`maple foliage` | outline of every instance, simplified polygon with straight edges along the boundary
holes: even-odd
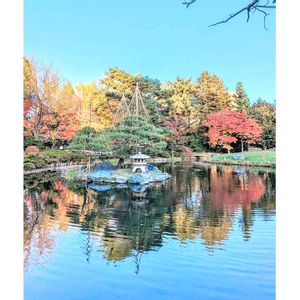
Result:
[[[40,151],[38,147],[34,146],[30,146],[26,148],[25,151],[26,154],[31,153],[33,153],[38,154]]]
[[[204,123],[208,128],[208,132],[204,134],[208,137],[210,146],[215,147],[220,144],[224,149],[230,150],[233,144],[239,141],[245,141],[251,144],[261,140],[262,130],[261,126],[254,120],[249,118],[245,112],[235,112],[227,110],[224,110],[219,112],[213,113],[208,116]]]
[[[44,116],[42,119],[41,136],[45,139],[51,140],[54,144],[58,141],[65,142],[70,141],[78,130],[79,128],[79,123],[76,117],[76,113],[74,112],[64,111],[59,114],[55,113]]]

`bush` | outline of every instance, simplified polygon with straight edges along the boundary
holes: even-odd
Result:
[[[46,162],[43,157],[40,156],[35,153],[30,153],[24,156],[24,168],[25,170],[29,169],[40,168],[44,167],[47,165]]]
[[[41,150],[43,150],[48,147],[51,147],[51,143],[50,145],[49,141],[43,141],[37,140],[32,136],[25,136],[23,141],[24,151],[27,147],[31,146],[35,146],[39,148]]]
[[[35,169],[35,164],[31,162],[28,162],[24,163],[24,169],[26,170],[30,170]]]
[[[47,150],[43,152],[42,153],[42,154],[47,163],[60,162],[67,162],[74,161],[72,162],[81,161],[84,157],[85,159],[85,155],[82,153],[77,153],[61,150]]]
[[[34,153],[39,154],[40,152],[39,148],[35,146],[28,146],[25,151],[25,154]]]

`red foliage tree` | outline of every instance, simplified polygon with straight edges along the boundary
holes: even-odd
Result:
[[[249,143],[254,143],[261,140],[262,130],[261,126],[254,120],[249,118],[245,112],[235,112],[227,110],[226,110],[210,114],[205,121],[204,125],[208,127],[208,131],[206,135],[209,139],[209,144],[213,147],[220,145],[229,152],[232,148],[231,144],[236,144],[239,140],[241,143],[241,149],[243,152],[243,144],[245,141]]]
[[[43,139],[47,139],[51,140],[54,144],[58,141],[62,142],[66,142],[70,141],[76,132],[79,128],[79,123],[77,117],[76,112],[70,112],[66,111],[59,113],[54,113],[44,116],[42,119],[41,135]]]

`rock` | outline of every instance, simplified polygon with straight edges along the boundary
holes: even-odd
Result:
[[[106,180],[110,181],[111,180],[113,175],[112,172],[112,171],[103,170],[99,170],[97,171],[92,172],[86,177],[90,180],[99,182],[108,181]]]
[[[126,184],[117,184],[116,187],[118,189],[123,189],[128,188],[128,185]]]
[[[244,160],[245,158],[245,156],[241,154],[234,154],[233,156],[232,154],[232,159],[237,160]]]
[[[161,182],[169,179],[172,177],[168,173],[164,173],[160,171],[157,167],[149,164],[147,164],[148,171],[139,173],[132,173],[130,169],[106,170],[95,170],[90,173],[87,177],[89,181],[98,182],[103,182],[121,184],[127,184],[125,183],[143,185],[148,184],[151,182]]]
[[[101,191],[99,192],[107,191],[113,188],[112,187],[111,185],[99,185],[95,183],[93,183],[88,186],[88,187],[96,191]]]
[[[104,162],[106,161],[98,163],[95,164],[91,167],[92,171],[103,170],[115,170],[118,168],[110,162]]]
[[[149,179],[148,181],[145,175],[143,175],[147,173],[141,173],[137,175],[133,175],[129,176],[128,181],[128,183],[133,184],[145,184],[149,183]]]
[[[160,170],[155,166],[148,163],[146,165],[147,170],[150,171],[159,171],[160,173]]]

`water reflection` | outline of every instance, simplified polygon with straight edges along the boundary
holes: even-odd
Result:
[[[82,234],[82,254],[88,263],[93,252],[100,252],[108,262],[120,262],[127,257],[133,257],[135,264],[135,273],[139,272],[143,253],[152,250],[157,250],[164,245],[164,237],[170,237],[183,243],[200,239],[210,253],[214,253],[215,249],[222,249],[224,242],[228,239],[233,223],[237,220],[241,229],[241,238],[247,241],[251,238],[251,229],[253,225],[253,211],[260,209],[266,219],[275,211],[275,173],[264,170],[250,170],[243,167],[217,166],[212,165],[194,169],[177,166],[173,167],[167,166],[162,167],[173,176],[171,180],[163,185],[154,185],[145,190],[135,191],[122,187],[99,192],[76,184],[64,183],[57,174],[49,178],[25,177],[24,208],[24,258],[25,270],[32,265],[44,263],[55,247],[59,242],[60,233],[79,227]]]

